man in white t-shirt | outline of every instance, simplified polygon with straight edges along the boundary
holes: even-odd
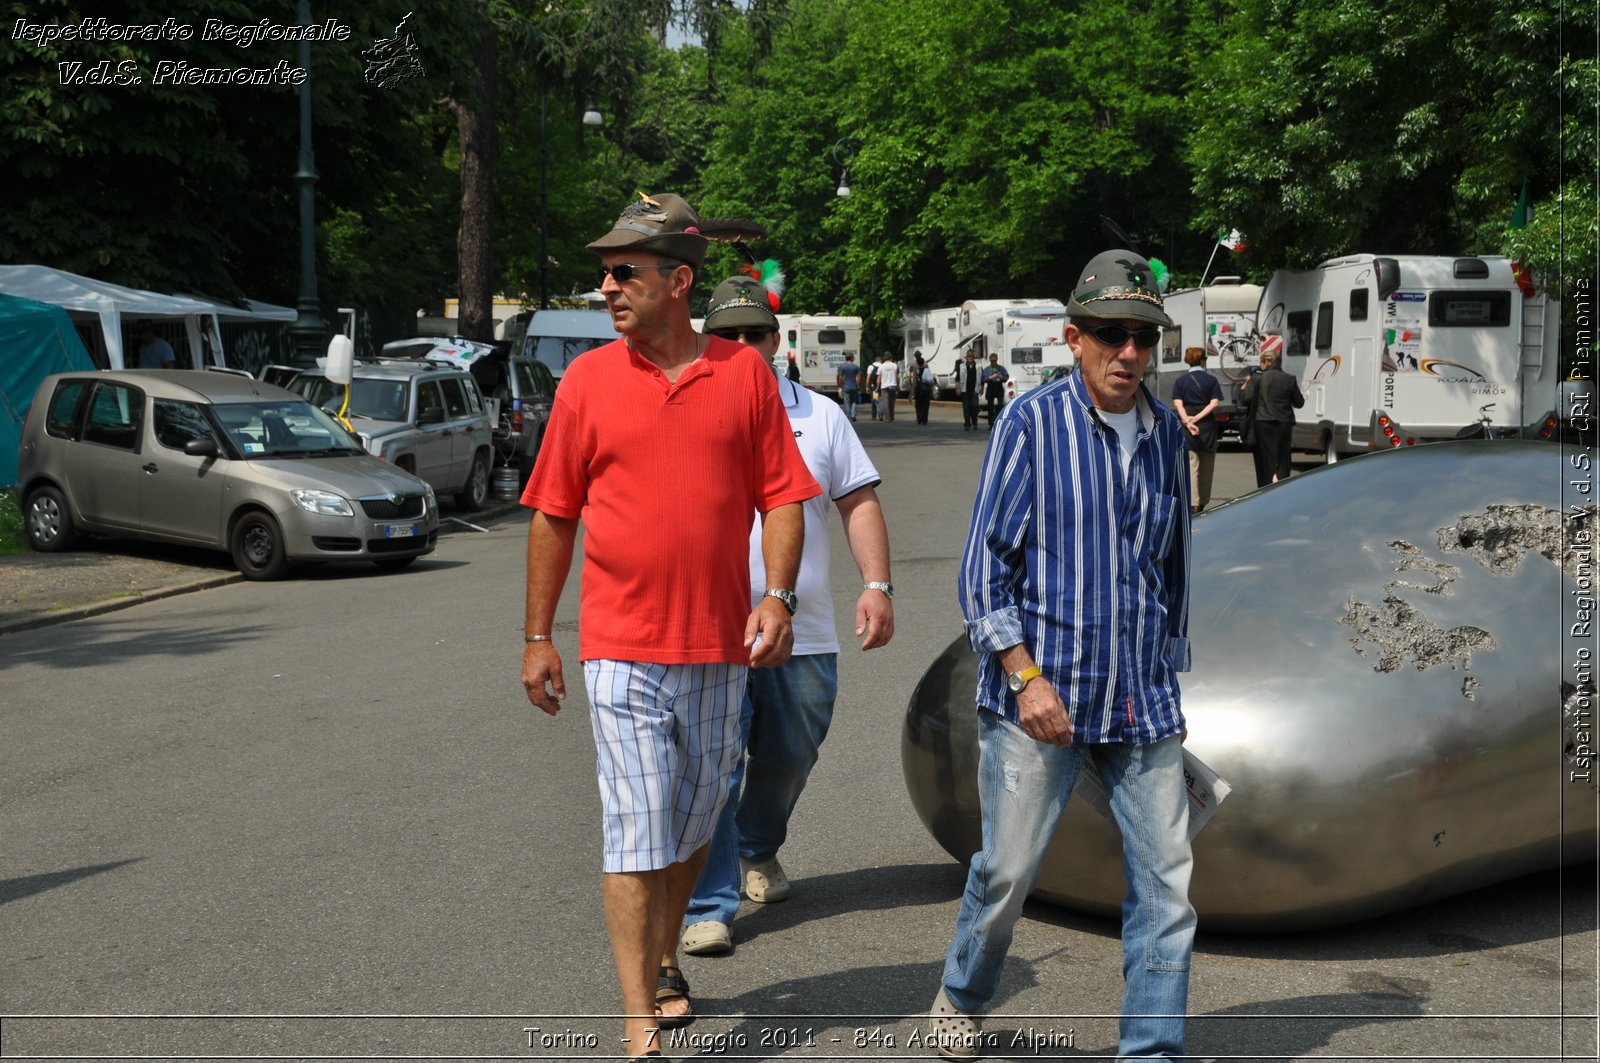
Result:
[[[899,364],[891,358],[885,357],[879,366],[879,385],[883,398],[884,420],[893,422],[898,386]]]
[[[837,687],[838,642],[830,588],[827,514],[830,503],[838,509],[850,550],[864,582],[856,605],[854,630],[864,651],[888,644],[894,625],[887,530],[875,489],[880,479],[848,419],[836,403],[784,378],[777,385],[803,459],[823,492],[803,505],[806,532],[796,591],[800,604],[793,618],[794,647],[788,662],[779,668],[751,672],[742,716],[747,755],[732,777],[730,797],[715,829],[708,860],[686,910],[682,951],[698,955],[722,954],[732,950],[731,924],[739,906],[740,891],[759,904],[786,899],[790,886],[776,855],[786,838],[787,825],[831,722]],[[779,346],[778,327],[765,287],[742,276],[726,281],[712,294],[704,331],[750,345],[770,364]],[[759,587],[766,585],[759,524],[752,528],[750,563]]]

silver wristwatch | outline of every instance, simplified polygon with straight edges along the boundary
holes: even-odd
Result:
[[[892,600],[894,595],[893,583],[886,581],[868,581],[863,584],[863,590],[876,590],[882,592],[887,597]]]
[[[783,588],[768,588],[763,596],[776,598],[783,604],[790,616],[795,614],[798,604],[798,598],[794,591]]]

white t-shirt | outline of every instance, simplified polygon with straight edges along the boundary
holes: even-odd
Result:
[[[840,651],[830,588],[830,549],[827,522],[833,500],[880,481],[879,474],[868,457],[847,417],[834,401],[781,377],[778,386],[800,453],[823,493],[803,503],[804,543],[796,591],[800,603],[793,620],[794,654],[836,653]],[[758,604],[766,587],[766,570],[761,548],[762,525],[758,514],[752,528],[750,546],[752,609]]]
[[[879,388],[898,388],[898,364],[892,361],[886,361],[879,364]]]
[[[1139,410],[1137,405],[1124,413],[1112,413],[1097,407],[1097,411],[1102,419],[1116,431],[1119,439],[1122,471],[1126,476],[1131,465],[1137,437],[1139,418]]]

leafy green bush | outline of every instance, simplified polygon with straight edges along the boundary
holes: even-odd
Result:
[[[0,491],[0,556],[23,553],[29,549],[23,534],[22,521],[18,499],[15,490]]]

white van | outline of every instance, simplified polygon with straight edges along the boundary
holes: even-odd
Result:
[[[1007,385],[1007,400],[1044,382],[1058,368],[1070,369],[1076,361],[1065,339],[1066,307],[1057,299],[1013,299],[1008,300],[968,300],[962,304],[960,322],[961,336],[956,345],[964,355],[966,348],[975,351],[979,367],[987,365],[989,354],[996,354],[1011,376]]]
[[[916,354],[922,353],[925,363],[933,367],[937,380],[937,389],[941,394],[953,391],[956,385],[956,368],[965,354],[956,346],[961,336],[960,324],[961,306],[929,309],[911,308],[903,311],[901,317],[890,330],[891,335],[901,339],[904,363],[911,364]]]
[[[537,310],[528,318],[525,332],[521,339],[520,352],[530,359],[543,363],[558,381],[571,361],[583,353],[609,343],[618,338],[609,312],[589,310]]]
[[[1174,382],[1188,370],[1183,354],[1190,347],[1203,347],[1207,353],[1206,370],[1219,381],[1224,399],[1214,414],[1221,432],[1236,431],[1240,412],[1237,403],[1239,388],[1259,361],[1259,343],[1255,334],[1258,312],[1264,289],[1258,285],[1241,283],[1238,277],[1221,277],[1203,288],[1180,289],[1164,296],[1164,308],[1177,327],[1164,329],[1159,350],[1146,366],[1145,384],[1160,401],[1169,405]]]
[[[1523,293],[1505,257],[1385,256],[1362,254],[1333,259],[1307,271],[1278,271],[1267,285],[1258,312],[1258,328],[1264,337],[1282,337],[1284,369],[1298,378],[1307,403],[1298,413],[1293,446],[1322,452],[1330,463],[1343,455],[1455,437],[1462,430],[1481,426],[1494,435],[1535,434],[1558,387],[1559,303],[1540,292]]]
[[[853,356],[859,366],[862,323],[860,316],[820,315],[778,315],[780,346],[774,358],[775,366],[785,372],[790,354],[800,367],[800,382],[810,389],[838,397],[837,372],[847,353]]]

